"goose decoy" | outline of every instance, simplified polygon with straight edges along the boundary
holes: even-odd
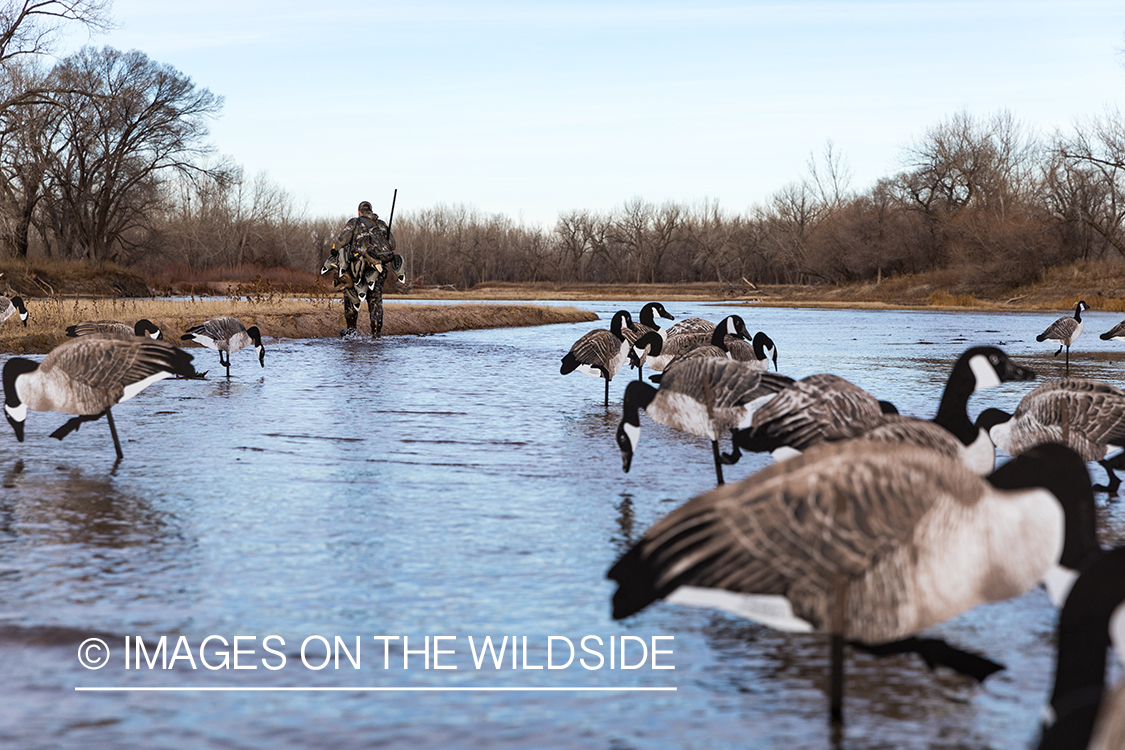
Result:
[[[758,369],[768,370],[770,361],[772,360],[775,372],[779,371],[777,363],[778,354],[776,345],[770,337],[762,331],[758,331],[753,337],[752,341],[748,343],[742,339],[730,338],[725,342],[730,356],[733,359],[750,363]]]
[[[651,332],[656,332],[666,339],[669,331],[660,327],[654,318],[658,316],[668,320],[675,320],[674,316],[668,312],[660,302],[649,302],[642,307],[635,330],[626,331],[626,336],[632,339],[631,344],[645,334]]]
[[[622,455],[623,470],[628,473],[640,436],[639,410],[643,408],[649,417],[660,424],[711,439],[718,484],[723,484],[722,466],[718,446],[719,437],[747,424],[758,407],[794,381],[788,377],[755,369],[745,363],[716,358],[691,358],[671,367],[662,374],[659,389],[641,381],[632,381],[626,386],[622,416],[616,435],[617,442]]]
[[[1091,309],[1085,301],[1079,301],[1076,306],[1074,315],[1061,317],[1035,338],[1039,343],[1048,340],[1059,343],[1059,347],[1054,356],[1066,349],[1066,372],[1069,376],[1069,348],[1081,334],[1083,329],[1082,312]],[[1107,338],[1104,334],[1101,338]]]
[[[242,322],[232,317],[219,317],[189,328],[187,332],[181,336],[181,340],[192,340],[204,346],[218,351],[221,365],[225,366],[227,378],[230,376],[230,355],[252,344],[257,352],[260,364],[264,369],[264,350],[259,329],[255,325],[247,329]],[[227,355],[225,361],[223,355],[225,351]]]
[[[867,391],[836,375],[821,372],[799,380],[781,392],[756,414],[753,425],[734,436],[734,452],[725,458],[726,463],[736,463],[743,448],[752,452],[771,452],[779,460],[805,450],[821,442],[853,438],[882,423],[885,409],[880,401]]]
[[[147,318],[142,318],[132,326],[122,322],[110,320],[85,321],[66,327],[66,336],[75,337],[94,334],[127,336],[147,336],[153,339],[162,340],[163,335],[160,329]]]
[[[1094,487],[1114,495],[1121,483],[1107,459],[1110,454],[1125,447],[1125,391],[1102,381],[1086,379],[1063,379],[1044,383],[1026,395],[1012,414],[996,408],[985,409],[977,418],[977,425],[987,431],[995,445],[1014,456],[1042,442],[1057,442],[1067,445],[1085,460],[1098,462],[1108,473],[1108,485]]]
[[[638,346],[641,339],[651,334],[655,334],[661,338],[661,346],[667,337],[667,331],[659,326],[655,320],[656,315],[674,321],[674,316],[667,312],[663,305],[658,302],[650,302],[643,306],[634,329],[626,328],[622,331],[631,348],[632,353],[628,354],[629,365],[633,366],[634,357],[639,357],[641,365],[649,355],[650,346]],[[638,367],[638,377],[642,368]]]
[[[799,451],[824,440],[840,440],[863,436],[868,431],[888,421],[896,422],[882,437],[889,438],[896,429],[909,429],[901,419],[888,417],[884,412],[895,412],[893,405],[878,401],[857,387],[833,375],[819,375],[806,378],[780,394],[755,415],[752,425],[734,435],[735,450],[723,458],[726,463],[736,463],[742,449],[754,452],[774,452],[786,447]],[[937,413],[931,421],[949,431],[962,444],[958,452],[965,464],[978,474],[988,474],[995,466],[995,447],[986,429],[973,423],[967,412],[968,401],[974,392],[1010,381],[1023,381],[1035,378],[1034,372],[1015,363],[1001,350],[995,347],[974,347],[965,351],[954,364],[946,383]]]
[[[633,343],[628,355],[630,366],[638,370],[638,380],[643,380],[643,366],[649,357],[660,355],[662,350],[664,339],[660,332],[651,331],[646,333]]]
[[[668,336],[687,334],[710,334],[716,327],[715,323],[696,317],[692,317],[683,320],[676,323],[668,329]]]
[[[1057,650],[1055,676],[1050,702],[1043,712],[1039,750],[1119,750],[1125,746],[1125,683],[1110,691],[1106,685],[1107,652],[1112,647],[1119,662],[1125,660],[1125,546],[1107,552],[1085,569],[1074,583],[1059,616],[1057,631]]]
[[[650,357],[648,364],[653,370],[665,370],[689,353],[695,356],[706,356],[733,359],[727,343],[727,337],[739,338],[748,341],[753,341],[742,318],[736,314],[723,319],[710,334],[685,334],[666,337],[660,354]]]
[[[5,296],[0,296],[0,322],[4,322],[13,315],[18,312],[24,327],[28,326],[28,312],[22,297],[18,296],[14,296],[10,298]]]
[[[24,439],[24,426],[28,409],[39,411],[57,411],[77,415],[50,435],[60,440],[84,423],[106,417],[119,461],[123,455],[110,407],[134,396],[154,381],[173,376],[196,377],[191,355],[165,342],[135,337],[127,338],[90,335],[68,340],[56,347],[40,362],[20,357],[11,358],[3,366],[6,416],[21,443]]]
[[[767,370],[771,356],[777,371],[777,358],[776,347],[766,334],[759,332],[754,336],[752,344],[748,344],[740,338],[727,335],[721,343],[690,349],[673,362],[692,357],[722,357],[724,351],[730,359],[747,363],[751,369]],[[662,352],[664,339],[660,333],[648,332],[635,341],[629,354],[630,367],[638,368],[638,380],[642,379],[643,365],[649,357],[659,356]],[[661,375],[654,375],[650,380],[659,383]]]
[[[575,371],[594,377],[602,377],[605,381],[605,407],[609,406],[609,383],[627,360],[630,346],[623,329],[627,328],[635,331],[636,327],[627,310],[619,310],[613,316],[610,329],[596,329],[585,334],[576,341],[561,361],[560,373],[565,375]]]
[[[843,646],[846,640],[879,654],[913,650],[910,639],[921,631],[985,602],[1020,596],[1042,580],[1058,606],[1079,571],[1098,553],[1094,499],[1084,462],[1067,447],[1050,444],[1034,448],[983,479],[956,461],[919,446],[877,444],[863,439],[814,446],[800,456],[766,467],[737,484],[722,486],[692,499],[656,523],[607,573],[619,585],[613,597],[613,618],[623,619],[662,599],[673,603],[721,609],[784,631],[831,634],[831,719],[842,720]],[[961,651],[958,658],[941,662],[981,680],[999,665]]]
[[[1100,340],[1114,340],[1125,341],[1125,321],[1122,321],[1106,332],[1100,335]]]

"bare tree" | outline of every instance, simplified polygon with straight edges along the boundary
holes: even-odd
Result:
[[[829,211],[833,211],[843,205],[850,195],[850,187],[852,172],[840,152],[836,150],[833,141],[829,139],[826,143],[822,155],[823,167],[818,166],[817,158],[810,152],[807,163],[808,175],[806,189],[817,196],[821,205]]]
[[[208,134],[207,120],[219,112],[223,100],[206,89],[197,90],[191,80],[170,66],[156,63],[139,51],[123,53],[108,47],[99,50],[88,47],[62,61],[52,73],[59,91],[57,113],[60,122],[48,170],[56,200],[62,204],[56,215],[73,224],[73,235],[80,244],[79,253],[93,260],[111,259],[136,243],[131,234],[145,227],[147,219],[158,206],[161,181],[171,174],[204,173],[218,174],[222,169],[201,166],[212,149],[204,140]]]
[[[1055,151],[1062,162],[1056,169],[1052,184],[1055,190],[1052,194],[1055,210],[1064,220],[1081,221],[1100,236],[1119,253],[1125,256],[1125,118],[1120,111],[1113,110],[1076,126],[1073,135],[1059,138]]]
[[[53,89],[41,80],[31,85],[21,73],[26,58],[37,58],[52,51],[64,27],[73,23],[85,25],[90,31],[106,31],[112,26],[108,13],[112,0],[8,0],[0,6],[0,115],[15,105],[49,102]]]
[[[30,233],[37,209],[46,192],[45,174],[47,166],[52,123],[49,110],[52,104],[40,102],[27,102],[22,106],[10,108],[3,118],[3,127],[0,131],[0,241],[10,254],[27,258],[30,242]],[[45,77],[33,63],[21,64],[13,62],[9,64],[10,72],[17,74],[20,87],[27,89],[45,86],[41,83]]]

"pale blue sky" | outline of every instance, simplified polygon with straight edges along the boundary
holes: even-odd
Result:
[[[314,216],[350,216],[359,200],[368,198],[385,217],[394,187],[399,189],[398,211],[461,203],[528,223],[552,225],[560,212],[578,208],[609,210],[636,196],[656,203],[716,200],[726,209],[740,213],[805,174],[808,157],[831,139],[853,172],[853,187],[861,189],[898,170],[904,146],[960,109],[984,117],[1006,108],[1033,130],[1049,133],[1125,100],[1125,1],[1059,2],[628,2],[371,2],[363,4],[278,0],[115,0],[113,14],[120,28],[91,42],[141,50],[157,61],[169,63],[226,100],[222,117],[211,126],[214,144],[253,174],[265,171]],[[72,35],[71,49],[88,40]]]

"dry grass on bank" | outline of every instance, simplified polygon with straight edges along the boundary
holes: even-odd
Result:
[[[180,336],[188,327],[214,317],[229,315],[240,319],[248,326],[256,324],[267,338],[303,338],[336,337],[343,324],[342,302],[338,299],[306,301],[288,300],[265,303],[241,300],[203,299],[184,301],[152,299],[102,300],[76,299],[28,300],[29,320],[26,329],[15,315],[0,326],[0,351],[23,353],[45,353],[65,339],[65,327],[81,321],[107,319],[133,323],[142,318],[151,319],[171,342],[179,343]],[[486,328],[531,326],[597,320],[596,314],[571,307],[552,307],[532,305],[496,305],[473,303],[458,305],[422,305],[386,303],[383,334],[389,336],[426,334]],[[367,331],[367,315],[364,309],[360,315],[361,332]]]
[[[1121,261],[1086,261],[1046,271],[1038,282],[987,293],[980,291],[980,278],[974,280],[970,268],[950,268],[925,273],[887,277],[872,282],[832,285],[757,285],[745,280],[729,283],[648,284],[535,284],[483,283],[467,290],[437,289],[414,289],[411,296],[439,299],[510,300],[550,300],[695,301],[775,307],[871,308],[1031,311],[1072,309],[1081,298],[1097,310],[1125,312],[1125,260]]]

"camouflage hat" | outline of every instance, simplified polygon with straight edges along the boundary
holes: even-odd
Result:
[[[365,201],[359,202],[358,211],[362,213],[371,212],[373,209],[371,202]]]

